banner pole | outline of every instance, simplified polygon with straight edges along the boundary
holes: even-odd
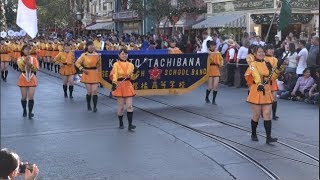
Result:
[[[266,36],[265,39],[264,43],[265,42],[267,42],[268,37],[273,23],[277,12],[280,6],[281,8],[282,5],[280,1],[277,5],[277,7],[275,11],[271,22]]]

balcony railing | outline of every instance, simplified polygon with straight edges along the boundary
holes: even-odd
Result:
[[[113,19],[116,20],[132,19],[140,18],[139,17],[139,13],[138,15],[137,11],[119,11],[121,12],[117,12],[113,13]]]

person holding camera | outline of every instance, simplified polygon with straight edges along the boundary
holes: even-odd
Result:
[[[250,63],[250,68],[254,81],[252,85],[250,86],[250,90],[249,94],[247,98],[247,102],[250,103],[252,111],[251,129],[252,129],[251,139],[254,141],[259,141],[257,136],[256,131],[261,113],[263,114],[264,124],[265,129],[267,138],[266,139],[266,143],[268,144],[272,142],[277,142],[277,138],[271,137],[271,117],[270,119],[271,111],[271,106],[274,101],[271,89],[271,81],[276,79],[286,66],[281,59],[274,67],[270,62],[265,61],[265,55],[264,46],[258,45],[254,50],[255,60]]]
[[[101,75],[100,71],[101,63],[101,56],[97,53],[95,52],[95,48],[93,43],[92,41],[88,41],[85,48],[84,52],[78,59],[75,63],[76,67],[82,72],[81,80],[80,81],[85,84],[87,92],[86,98],[87,102],[87,107],[88,111],[92,111],[91,104],[91,98],[92,96],[94,108],[93,106],[93,112],[97,112],[97,105],[98,99],[97,92],[98,86],[101,80]]]
[[[27,180],[35,180],[39,173],[39,169],[36,164],[21,163],[20,160],[19,156],[15,153],[7,149],[1,149],[0,152],[0,180],[13,180],[20,175],[24,175],[24,179]]]
[[[118,106],[118,111],[117,113],[119,121],[119,128],[122,129],[124,128],[123,120],[124,108],[124,104],[126,104],[127,115],[128,121],[128,130],[131,131],[136,128],[136,126],[132,124],[133,118],[133,107],[132,103],[133,99],[133,96],[135,96],[135,92],[133,86],[131,82],[134,78],[134,74],[135,74],[137,70],[132,63],[127,61],[128,59],[128,53],[126,49],[121,49],[118,54],[119,58],[119,60],[113,64],[113,66],[112,70],[110,74],[110,78],[112,81],[112,95],[117,98]]]

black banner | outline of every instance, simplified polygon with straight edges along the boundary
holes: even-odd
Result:
[[[172,54],[150,55],[129,55],[129,61],[133,63],[138,69],[138,71],[135,75],[136,78],[132,82],[137,95],[156,95],[177,94],[181,94],[189,92],[207,81],[208,76],[207,73],[208,68],[207,59],[208,54],[204,53],[199,54],[182,54],[176,55]],[[102,83],[106,88],[111,89],[111,81],[109,78],[110,71],[112,70],[113,63],[117,61],[118,57],[117,55],[106,55],[102,54]]]

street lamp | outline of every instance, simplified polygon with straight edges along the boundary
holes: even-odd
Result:
[[[76,20],[77,18],[76,25],[77,29],[78,33],[77,33],[79,37],[80,33],[80,30],[82,22],[81,23],[82,17],[82,13],[78,11],[76,14]]]
[[[78,11],[76,14],[76,17],[78,21],[81,21],[82,19],[82,13]]]

